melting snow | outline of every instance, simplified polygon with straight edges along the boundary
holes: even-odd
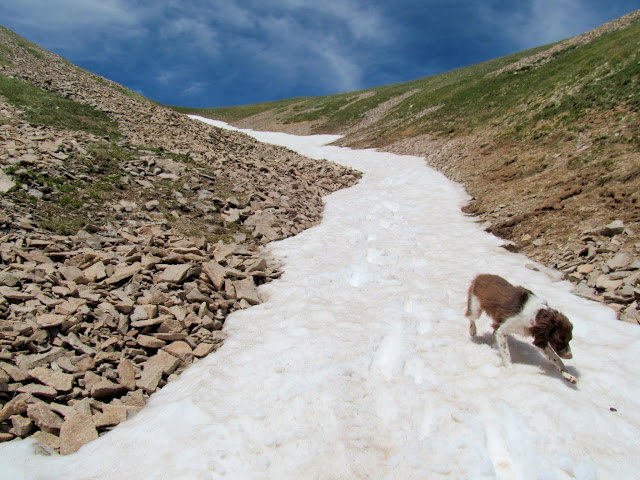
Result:
[[[312,158],[325,158],[365,172],[359,185],[328,196],[323,223],[292,238],[268,245],[267,250],[285,264],[283,278],[259,288],[265,303],[230,315],[224,327],[229,336],[222,348],[196,364],[156,394],[137,416],[67,457],[35,455],[31,439],[0,444],[0,471],[3,479],[111,479],[134,478],[157,479],[425,479],[589,479],[634,478],[640,470],[640,384],[634,363],[640,356],[639,327],[617,322],[611,309],[570,295],[571,284],[552,280],[551,272],[526,269],[529,260],[500,248],[501,242],[459,211],[468,198],[463,188],[426,166],[422,158],[326,146],[335,136],[296,137],[277,133],[248,132],[262,141],[284,145]],[[488,319],[480,318],[477,339],[471,339],[464,315],[467,289],[472,277],[481,272],[496,273],[537,292],[574,321],[573,359],[565,362],[580,382],[575,387],[565,382],[548,361],[523,339],[510,339],[514,367],[506,370],[492,345]]]

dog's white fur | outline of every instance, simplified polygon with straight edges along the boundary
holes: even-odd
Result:
[[[494,337],[504,365],[510,367],[512,363],[507,341],[507,336],[513,334],[527,337],[532,336],[530,329],[535,326],[537,314],[542,310],[549,309],[546,302],[531,292],[521,287],[515,287],[500,277],[489,275],[484,275],[485,279],[489,279],[492,288],[500,288],[500,294],[512,302],[511,308],[516,309],[516,313],[503,319],[495,311],[499,309],[494,302],[493,306],[488,306],[487,295],[491,295],[491,291],[478,291],[476,284],[477,277],[472,284],[469,290],[467,316],[470,322],[469,330],[470,336],[475,336],[477,332],[475,321],[479,318],[483,310],[494,320]],[[542,350],[546,356],[556,367],[567,381],[577,384],[577,379],[567,371],[566,366],[548,342]],[[560,352],[564,358],[573,358],[568,343],[565,351]]]

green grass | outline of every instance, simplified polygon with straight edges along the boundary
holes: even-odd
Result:
[[[117,122],[111,119],[107,114],[88,105],[71,100],[18,79],[0,75],[0,95],[9,103],[24,111],[23,118],[32,125],[43,125],[55,128],[84,131],[115,140],[121,137],[118,128]]]
[[[137,154],[129,148],[106,142],[102,143],[91,144],[88,149],[87,155],[80,159],[79,162],[85,169],[87,174],[98,175],[102,177],[115,178],[119,179],[122,163],[133,159]]]
[[[295,98],[285,100],[242,106],[211,108],[195,108],[175,106],[171,106],[172,109],[180,113],[198,115],[206,117],[220,119],[231,122],[267,111],[273,110],[280,111],[285,110],[290,105],[296,103],[304,99]],[[212,112],[215,112],[215,116],[212,117]]]
[[[73,165],[73,176],[69,178],[65,176],[57,176],[57,170],[44,170],[38,171],[26,166],[15,165],[5,168],[5,172],[13,178],[17,187],[11,196],[16,203],[36,208],[38,223],[41,227],[59,234],[72,234],[91,221],[86,212],[94,209],[91,204],[92,200],[99,202],[98,210],[122,197],[127,195],[127,187],[122,184],[121,178],[126,161],[139,159],[141,149],[117,145],[107,142],[88,144],[86,154],[77,153],[69,159],[68,165]],[[40,199],[29,197],[23,189],[23,184],[27,189],[34,188],[46,194]]]
[[[8,46],[0,44],[0,65],[10,65],[13,63],[9,60],[8,56],[12,53],[12,51]]]
[[[5,173],[12,176],[18,187],[24,184],[30,185],[33,184],[50,187],[59,187],[63,185],[65,181],[62,177],[53,177],[46,173],[38,172],[28,168],[22,168],[15,166],[11,166],[5,169]]]

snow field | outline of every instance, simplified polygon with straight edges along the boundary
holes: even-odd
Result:
[[[284,145],[312,158],[325,158],[364,171],[360,184],[327,197],[323,223],[292,238],[268,245],[267,251],[285,266],[282,278],[259,288],[265,303],[231,315],[224,325],[229,337],[221,349],[197,363],[155,395],[138,415],[69,457],[34,456],[31,440],[0,445],[0,470],[4,478],[151,479],[559,479],[634,478],[639,468],[640,383],[632,365],[640,353],[639,328],[616,321],[612,310],[570,295],[570,283],[553,281],[551,272],[526,269],[529,260],[501,249],[500,242],[459,211],[468,197],[462,188],[426,166],[423,159],[368,150],[358,151],[324,145],[337,137],[325,136],[297,137],[278,133],[248,132],[260,140]],[[573,359],[566,362],[570,372],[580,379],[576,387],[566,383],[552,365],[525,339],[509,339],[514,366],[506,370],[492,344],[489,322],[484,316],[478,322],[478,337],[470,338],[465,313],[467,288],[472,278],[479,272],[495,273],[535,291],[574,322]]]

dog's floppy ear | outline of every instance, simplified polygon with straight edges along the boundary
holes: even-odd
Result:
[[[536,314],[535,324],[529,330],[534,339],[533,344],[543,350],[548,344],[553,331],[557,325],[557,321],[553,311],[548,309],[542,309]]]

